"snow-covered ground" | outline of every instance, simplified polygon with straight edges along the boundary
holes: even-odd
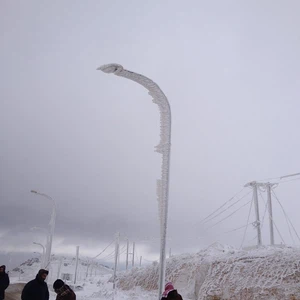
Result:
[[[174,256],[167,260],[166,281],[172,281],[185,300],[229,299],[234,300],[262,299],[271,300],[285,300],[300,299],[300,249],[280,246],[246,250],[238,250],[231,247],[215,244],[194,254],[185,254]],[[129,300],[136,299],[157,299],[158,265],[154,264],[146,267],[134,269],[117,273],[118,280],[115,292],[113,291],[112,276],[113,270],[101,265],[94,266],[93,270],[87,274],[87,261],[81,260],[78,268],[80,275],[74,287],[73,281],[67,281],[74,289],[77,295],[77,299],[101,299]],[[40,266],[38,260],[29,260],[10,274],[12,282],[26,282],[34,278]],[[61,267],[61,274],[74,271],[74,259],[70,258],[64,267]],[[61,261],[57,258],[53,260],[52,272],[57,275],[57,269],[55,272],[55,261]],[[54,275],[49,277],[49,285],[51,290],[51,283],[56,279]],[[55,298],[56,294],[51,291],[51,300]],[[19,276],[21,268],[23,273]]]

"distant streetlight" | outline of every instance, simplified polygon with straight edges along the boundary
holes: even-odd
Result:
[[[50,264],[51,258],[52,241],[54,233],[55,228],[56,212],[56,202],[49,196],[45,194],[37,192],[38,191],[32,190],[31,189],[31,193],[33,193],[37,195],[39,195],[46,198],[51,201],[52,201],[53,206],[52,207],[52,212],[49,224],[49,229],[47,239],[46,250],[44,264],[45,268],[48,268]]]
[[[40,230],[44,232],[45,234],[46,232],[46,246],[45,248],[47,249],[49,242],[49,230],[45,228],[37,227],[36,226],[29,229],[32,231],[36,230]],[[45,256],[44,258],[44,263],[45,261]]]
[[[41,265],[42,270],[45,266],[44,267],[45,261],[45,249],[44,245],[40,244],[42,243],[33,242],[33,244],[37,245],[42,247],[42,252]]]
[[[161,297],[165,283],[165,275],[166,265],[165,261],[166,257],[166,244],[167,226],[168,208],[169,186],[170,153],[171,145],[171,112],[170,105],[167,98],[158,85],[150,79],[144,76],[125,69],[120,65],[116,64],[108,64],[100,67],[97,69],[107,73],[112,73],[118,76],[126,78],[138,83],[147,89],[149,93],[153,98],[153,102],[158,105],[160,113],[160,142],[155,151],[162,154],[161,179],[157,180],[157,193],[159,205],[160,233],[161,238],[160,251],[160,260],[159,283],[159,300]]]

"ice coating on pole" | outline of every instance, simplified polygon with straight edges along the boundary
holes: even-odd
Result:
[[[155,151],[162,154],[161,178],[157,180],[157,197],[159,210],[160,230],[161,241],[160,252],[160,261],[159,284],[159,300],[165,285],[165,274],[166,242],[168,207],[169,185],[170,155],[171,141],[171,112],[169,103],[167,98],[157,84],[145,76],[127,70],[118,64],[106,64],[97,69],[107,73],[114,73],[114,74],[134,81],[143,86],[148,90],[149,94],[152,98],[154,103],[158,105],[160,116],[160,143],[155,147]]]

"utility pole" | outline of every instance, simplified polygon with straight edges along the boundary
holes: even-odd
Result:
[[[139,265],[141,268],[142,260],[142,256],[140,256],[140,265]]]
[[[172,255],[171,254],[171,247],[169,250],[169,257],[170,259]]]
[[[261,226],[259,213],[258,196],[257,189],[258,185],[262,185],[263,184],[259,184],[255,181],[253,181],[246,184],[245,187],[249,187],[250,186],[253,190],[253,196],[255,208],[256,221],[255,224],[257,231],[257,245],[258,247],[262,245],[261,230]]]
[[[86,277],[87,279],[88,275],[88,272],[90,265],[91,262],[89,260],[87,263]]]
[[[114,271],[113,286],[113,290],[115,290],[116,284],[116,278],[118,262],[119,250],[119,243],[120,233],[118,233],[116,234],[115,245],[115,260]]]
[[[126,259],[126,270],[128,270],[128,265],[129,251],[129,241],[127,238],[127,244]]]
[[[132,267],[134,267],[134,263],[135,253],[135,242],[133,242],[133,246],[132,259]]]
[[[60,273],[62,264],[63,258],[61,258],[59,263],[57,276],[58,280],[60,277]]]
[[[79,246],[77,246],[76,249],[76,259],[75,272],[74,281],[74,285],[76,284],[77,274],[78,265],[79,253]]]
[[[274,233],[273,220],[272,205],[272,201],[271,194],[272,186],[275,184],[267,183],[266,182],[266,186],[268,198],[268,205],[269,219],[270,237],[270,244],[273,245],[274,245]]]
[[[92,273],[94,265],[93,259],[91,263],[90,278],[92,275]]]

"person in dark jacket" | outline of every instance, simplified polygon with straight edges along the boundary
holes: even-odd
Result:
[[[76,300],[76,295],[73,290],[60,279],[58,279],[54,282],[53,287],[54,290],[57,294],[56,300]]]
[[[3,300],[5,297],[5,291],[9,285],[9,283],[10,283],[8,274],[5,271],[6,267],[7,266],[3,265],[1,266],[0,267],[0,300]]]
[[[165,286],[165,291],[163,292],[161,300],[182,300],[182,296],[176,290],[171,282],[168,282]]]
[[[49,292],[47,284],[45,281],[46,277],[47,279],[48,272],[47,270],[41,269],[37,274],[35,279],[30,281],[24,286],[21,297],[22,300],[49,300]]]

